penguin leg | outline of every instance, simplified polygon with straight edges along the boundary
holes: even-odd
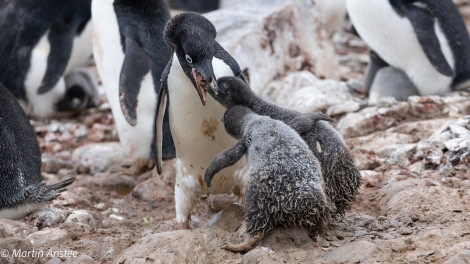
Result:
[[[374,82],[372,84],[369,97],[369,104],[377,104],[378,100],[383,100],[386,98],[394,98],[391,100],[396,100],[401,101],[405,100],[410,96],[419,94],[417,89],[406,74],[406,73],[396,68],[388,66],[381,69],[377,72]]]
[[[365,75],[363,91],[362,92],[366,94],[369,94],[373,83],[377,73],[381,68],[388,66],[388,65],[375,51],[371,50],[370,49],[369,58],[370,56],[370,61],[367,67]]]
[[[196,204],[198,197],[203,193],[202,188],[199,188],[200,184],[193,175],[185,174],[184,171],[186,171],[180,159],[177,158],[175,165],[176,169],[175,196],[175,205],[177,228],[180,229],[190,229],[190,221],[191,213]]]
[[[258,243],[264,238],[264,234],[256,234],[258,235],[251,236],[244,241],[238,244],[226,243],[225,243],[220,247],[223,249],[228,250],[234,252],[247,252],[255,248]]]

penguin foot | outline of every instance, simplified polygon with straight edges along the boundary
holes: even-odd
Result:
[[[255,248],[260,241],[264,238],[264,234],[257,234],[259,235],[251,236],[247,239],[241,243],[237,244],[228,243],[224,243],[221,247],[223,249],[234,252],[247,252]]]
[[[176,225],[176,229],[179,230],[189,230],[190,228],[190,222],[191,221],[187,220],[186,221],[179,223]]]

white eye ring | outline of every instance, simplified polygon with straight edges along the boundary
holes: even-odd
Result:
[[[185,58],[188,63],[192,63],[192,58],[188,55],[186,53]]]

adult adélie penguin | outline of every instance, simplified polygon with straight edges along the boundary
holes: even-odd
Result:
[[[168,106],[170,126],[176,149],[176,178],[175,191],[176,221],[181,227],[188,228],[191,212],[200,196],[207,193],[233,193],[242,196],[247,172],[244,159],[218,173],[210,188],[205,185],[203,177],[205,170],[215,156],[225,149],[234,145],[236,141],[225,132],[221,120],[226,109],[206,93],[210,88],[217,95],[216,78],[224,76],[235,76],[244,80],[240,67],[235,60],[216,40],[216,30],[212,23],[204,17],[198,14],[189,12],[176,15],[166,25],[164,33],[164,39],[171,48],[173,54],[162,75],[162,84],[157,111],[157,170],[161,172],[161,136],[163,115],[168,100]]]
[[[373,1],[364,5],[363,1],[355,0],[347,0],[346,3],[349,16],[357,32],[370,48],[372,53],[371,60],[366,76],[365,87],[366,93],[375,88],[374,77],[381,69],[389,66],[404,72],[414,86],[405,85],[406,89],[416,89],[416,93],[420,95],[443,94],[451,91],[468,89],[468,81],[470,77],[470,38],[463,19],[455,5],[451,0],[383,0]],[[406,92],[397,87],[395,98]],[[394,74],[399,81],[404,80],[399,74]],[[385,87],[394,87],[386,84]],[[394,78],[384,78],[388,80]]]
[[[17,101],[7,88],[0,83],[0,218],[15,219],[21,218],[28,214],[45,206],[47,202],[53,200],[63,192],[65,187],[73,183],[75,177],[50,185],[46,185],[43,181],[41,174],[41,152],[35,131],[25,113]]]
[[[85,75],[86,80],[92,78],[91,73],[83,71],[73,72],[77,67],[84,66],[92,54],[90,12],[91,0],[64,1],[58,0],[23,0],[19,1],[3,1],[0,5],[0,31],[2,35],[0,42],[0,80],[21,103],[27,114],[40,118],[45,118],[79,112],[88,106],[87,102],[95,95],[96,85],[93,81],[68,83],[63,77],[71,75],[75,79]]]
[[[161,75],[171,55],[171,50],[163,40],[163,30],[171,16],[165,0],[143,0],[139,1],[127,0],[101,0],[92,2],[92,9],[94,28],[94,51],[95,59],[112,111],[121,143],[129,155],[132,163],[132,168],[129,172],[133,174],[139,174],[154,167],[156,158],[155,153],[155,119]],[[174,144],[171,136],[167,116],[164,123],[164,143],[163,148],[164,158],[174,158],[175,154]]]

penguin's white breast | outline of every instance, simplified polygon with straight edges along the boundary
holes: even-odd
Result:
[[[149,73],[144,77],[138,98],[137,111],[137,126],[130,126],[125,119],[121,109],[119,97],[119,84],[120,74],[124,58],[117,19],[114,9],[112,0],[98,0],[92,2],[93,34],[93,52],[97,68],[111,108],[120,140],[121,143],[133,159],[148,159],[150,156],[150,146],[153,135],[153,127],[157,98],[153,85],[153,81]]]
[[[71,53],[65,72],[65,75],[71,71],[75,68],[83,66],[86,66],[86,64],[90,58],[93,52],[92,34],[93,28],[91,19],[90,19],[83,30],[80,35],[75,36]]]
[[[51,47],[48,38],[49,31],[47,31],[41,38],[34,48],[32,49],[29,68],[24,80],[24,84],[27,100],[28,98],[28,104],[25,109],[25,113],[40,117],[49,117],[53,115],[55,111],[55,104],[62,98],[65,93],[65,83],[62,77],[58,82],[51,90],[44,94],[39,95],[37,92],[46,73],[48,56],[51,51]]]
[[[377,0],[364,2],[363,0],[346,0],[348,13],[353,24],[360,36],[368,45],[373,50],[379,54],[379,56],[392,66],[404,70],[417,87],[421,95],[434,94],[441,94],[449,91],[452,78],[442,75],[435,69],[427,58],[418,40],[411,23],[406,17],[400,17],[394,10],[388,0]],[[454,68],[454,60],[449,46],[436,21],[436,32],[441,44],[441,48],[450,66]]]
[[[204,174],[207,167],[216,155],[235,144],[237,141],[227,134],[221,120],[226,109],[216,101],[208,94],[206,106],[203,106],[197,93],[196,89],[188,78],[184,73],[175,54],[173,60],[172,67],[168,77],[169,97],[169,111],[170,125],[176,149],[176,154],[182,165],[184,177],[194,177],[199,183],[203,178]],[[240,185],[240,181],[244,174],[240,170],[244,168],[245,162],[244,158],[234,166],[227,168],[215,175],[211,184],[210,193],[227,193],[232,191],[235,186]],[[214,73],[217,78],[224,76],[233,76],[231,69],[223,62],[214,58],[213,63]]]

